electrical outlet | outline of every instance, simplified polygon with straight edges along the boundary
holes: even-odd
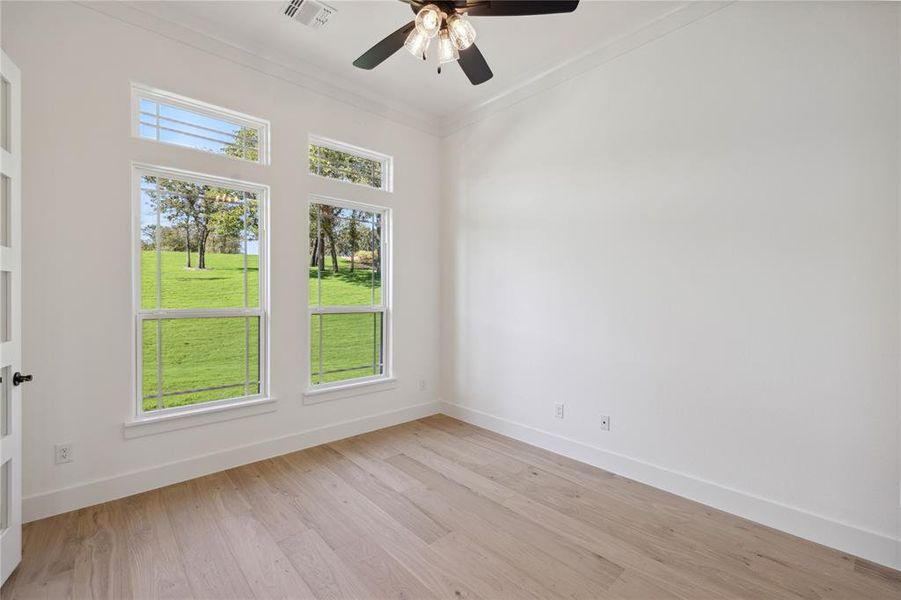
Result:
[[[601,430],[605,431],[609,431],[611,427],[611,420],[609,415],[601,415],[600,424]]]
[[[55,445],[55,464],[71,463],[74,459],[73,454],[73,448],[71,442],[66,444],[61,444]]]
[[[564,404],[562,403],[556,403],[555,406],[555,410],[554,414],[555,418],[559,419],[563,419],[564,417]]]
[[[419,391],[426,391],[427,387],[427,383],[425,379],[421,379],[420,381],[419,379]]]

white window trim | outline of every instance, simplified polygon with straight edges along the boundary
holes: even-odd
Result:
[[[393,171],[394,165],[393,157],[389,155],[314,134],[310,134],[308,142],[308,153],[310,146],[315,145],[377,161],[382,164],[382,188],[377,188],[359,183],[323,176],[308,170],[309,175],[324,180],[357,186],[366,189],[393,192],[394,175]]]
[[[132,162],[132,262],[133,316],[134,320],[132,352],[133,356],[133,395],[134,409],[132,420],[125,424],[126,428],[140,424],[152,422],[157,423],[171,418],[223,411],[262,403],[269,400],[268,305],[269,288],[268,237],[269,187],[265,185],[154,165]],[[196,183],[237,190],[256,194],[259,208],[259,308],[175,309],[143,309],[141,289],[141,179],[146,176],[186,180]],[[142,364],[141,358],[143,321],[159,318],[199,318],[218,317],[233,317],[252,316],[259,317],[259,378],[260,392],[256,394],[178,407],[160,409],[149,412],[143,410]],[[166,427],[173,430],[180,427]]]
[[[394,377],[378,377],[376,378],[363,378],[341,382],[345,385],[330,388],[309,390],[303,392],[303,405],[310,405],[357,396],[367,396],[371,394],[396,389],[399,381]]]
[[[198,100],[134,82],[131,82],[131,128],[132,136],[139,139],[187,149],[209,155],[219,156],[252,164],[268,165],[270,161],[270,122],[266,120]],[[215,153],[192,147],[158,140],[154,140],[140,136],[140,101],[143,99],[171,105],[210,117],[229,121],[248,128],[256,129],[258,133],[259,146],[258,151],[258,160],[254,161],[244,158]]]
[[[276,399],[272,398],[260,398],[244,401],[239,404],[232,404],[213,406],[207,406],[208,403],[196,405],[196,409],[186,413],[179,413],[157,416],[149,416],[144,419],[126,422],[123,426],[123,437],[129,439],[224,421],[273,412],[277,409]]]
[[[396,382],[393,371],[394,353],[393,341],[392,280],[392,218],[390,208],[316,194],[310,194],[307,208],[313,204],[326,204],[337,207],[381,214],[382,229],[380,250],[382,263],[381,288],[381,305],[333,306],[309,306],[307,320],[307,364],[311,366],[312,348],[309,333],[310,324],[313,316],[320,314],[336,314],[381,312],[383,316],[382,329],[383,345],[382,352],[383,366],[381,375],[362,377],[336,382],[312,384],[312,369],[307,379],[306,389],[303,393],[304,404],[311,404],[347,396],[347,394],[332,394],[328,393]]]

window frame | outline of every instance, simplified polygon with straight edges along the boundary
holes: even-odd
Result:
[[[195,99],[131,81],[131,128],[132,136],[138,139],[191,150],[208,155],[218,156],[251,164],[270,165],[270,124],[268,120],[263,119]],[[241,126],[257,130],[259,144],[257,161],[214,152],[161,140],[140,136],[141,114],[140,103],[142,99],[158,103],[167,104],[212,118],[229,121]]]
[[[132,348],[134,373],[133,382],[134,422],[155,421],[161,418],[207,412],[219,408],[257,404],[269,398],[268,312],[269,308],[269,256],[268,223],[270,189],[267,185],[138,162],[131,162],[132,180],[132,307],[134,344]],[[257,308],[236,308],[146,309],[142,307],[142,280],[141,261],[142,257],[141,224],[142,213],[141,180],[147,176],[181,180],[256,194],[259,217],[259,248],[258,271],[259,299]],[[143,409],[143,322],[147,320],[214,317],[259,317],[259,392],[254,394],[150,411]]]
[[[392,156],[315,134],[310,134],[308,138],[307,153],[307,165],[309,161],[309,151],[311,146],[320,146],[336,151],[345,153],[380,162],[382,166],[382,184],[380,188],[345,180],[320,175],[309,170],[309,164],[307,168],[308,174],[324,180],[352,185],[366,189],[382,191],[392,193],[393,189],[394,175],[393,169],[394,161]]]
[[[309,277],[307,292],[308,305],[307,318],[307,363],[311,367],[307,378],[305,395],[312,396],[327,392],[393,381],[395,377],[393,369],[393,359],[392,262],[392,213],[391,208],[313,193],[309,194],[306,215],[313,204],[325,204],[339,208],[364,211],[380,214],[382,227],[380,248],[381,260],[381,303],[377,305],[320,306],[309,305]],[[382,313],[382,374],[325,383],[313,384],[311,324],[314,315],[340,314],[368,314]],[[320,350],[322,346],[321,336],[322,331],[320,326]]]

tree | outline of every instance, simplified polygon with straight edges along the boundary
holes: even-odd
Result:
[[[236,252],[240,250],[240,239],[244,234],[250,239],[256,239],[259,230],[257,203],[254,199],[248,199],[240,192],[180,180],[148,178],[149,182],[157,184],[154,190],[147,191],[152,205],[164,217],[166,224],[160,227],[161,247],[171,250],[184,250],[186,254],[186,268],[192,268],[191,251],[197,251],[197,269],[207,269],[206,257],[211,238],[218,240],[220,252]],[[156,225],[149,225],[145,227],[142,244],[147,245],[156,238]],[[183,233],[183,243],[175,242],[170,234],[174,228]]]
[[[309,148],[309,168],[310,172],[326,177],[333,178],[378,188],[382,188],[382,163],[376,160],[317,145],[311,144]]]
[[[258,238],[259,228],[258,205],[254,198],[241,203],[222,207],[212,215],[210,222],[211,234],[215,239],[220,253],[236,253],[241,251],[241,241],[243,237],[245,241],[254,241]]]
[[[259,156],[258,150],[259,146],[258,131],[252,128],[241,127],[235,135],[235,141],[225,146],[224,150],[225,154],[231,156],[252,161],[257,161]]]
[[[337,236],[339,228],[338,215],[341,209],[319,204],[310,206],[310,239],[314,240],[311,249],[311,261],[310,266],[317,266],[320,271],[325,271],[325,256],[327,247],[331,256],[332,272],[339,273],[337,245]]]
[[[351,212],[351,217],[347,229],[347,235],[349,246],[351,263],[350,264],[350,272],[354,274],[355,268],[355,255],[358,248],[359,235],[358,216],[359,211],[355,210]]]
[[[147,182],[156,184],[156,188],[147,192],[152,205],[166,220],[172,226],[180,228],[184,233],[187,268],[191,268],[191,234],[196,225],[198,212],[202,210],[201,201],[204,195],[206,186],[183,181],[163,178],[147,177]]]

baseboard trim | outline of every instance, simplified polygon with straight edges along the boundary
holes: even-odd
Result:
[[[440,412],[440,403],[435,401],[384,412],[303,431],[290,435],[241,446],[96,480],[23,498],[23,521],[28,522],[147,491],[250,463],[432,415]]]
[[[841,522],[794,507],[626,456],[533,427],[460,405],[436,401],[370,415],[255,443],[92,481],[23,498],[23,519],[28,522],[162,487],[231,468],[440,413],[445,414],[486,429],[667,491],[791,534],[865,559],[881,565],[901,570],[901,540]]]
[[[441,402],[441,412],[466,422],[678,495],[747,519],[885,566],[901,570],[901,539],[896,538],[841,522],[791,506],[623,455],[523,424],[460,405]]]

